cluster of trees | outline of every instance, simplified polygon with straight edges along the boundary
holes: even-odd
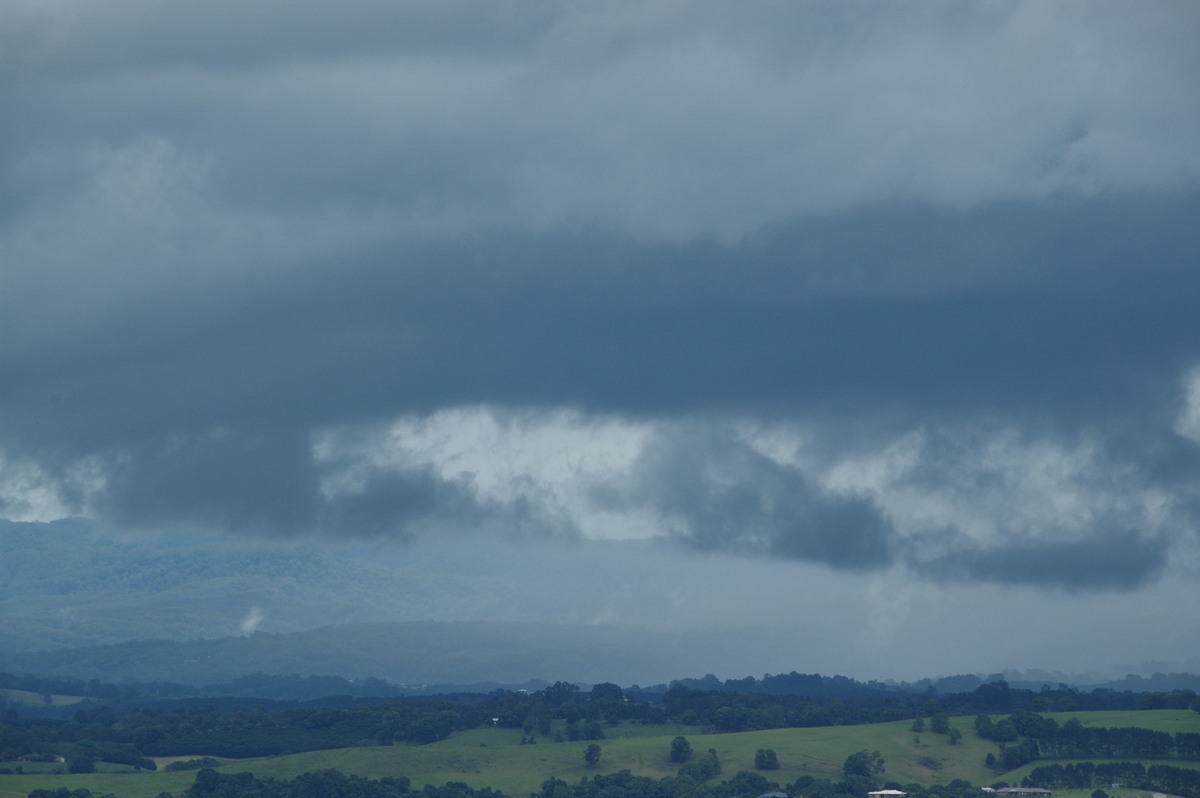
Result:
[[[864,749],[848,756],[843,765],[843,774],[847,777],[861,777],[872,779],[884,771],[885,761],[878,750],[870,751]]]
[[[670,744],[668,757],[671,762],[681,765],[678,771],[678,775],[688,777],[696,781],[703,781],[713,778],[721,772],[721,766],[715,749],[709,749],[706,754],[698,759],[694,759],[694,751],[689,741],[684,736],[676,736]]]
[[[742,688],[750,681],[758,685],[758,690],[737,692],[726,689],[701,689],[686,682],[676,682],[660,696],[666,720],[709,727],[719,733],[794,727],[811,727],[889,722],[911,718],[927,719],[933,732],[947,734],[953,743],[960,739],[962,733],[949,726],[948,716],[1048,711],[1133,710],[1142,704],[1200,708],[1194,692],[1152,693],[1146,703],[1133,694],[1101,690],[1085,693],[1064,686],[1057,688],[1046,687],[1040,692],[1011,688],[1003,679],[980,685],[970,692],[935,696],[874,689],[855,683],[860,689],[846,688],[845,695],[858,698],[833,697],[817,699],[803,692],[781,694],[765,691],[764,684],[778,690],[785,685],[801,690],[807,688],[828,694],[845,678],[793,675],[765,677],[762,683],[751,679],[724,683]]]
[[[686,774],[658,779],[642,776],[636,776],[626,770],[617,773],[585,777],[574,785],[557,778],[548,779],[531,798],[683,798],[745,798],[780,789],[779,785],[768,781],[759,774],[742,771],[726,781],[713,784],[705,784]]]
[[[990,752],[986,755],[985,764],[998,774],[1007,772],[1039,758],[1040,752],[1037,742],[1030,738],[1013,745],[1000,745],[999,756]]]
[[[236,758],[394,742],[426,743],[445,738],[454,730],[482,725],[486,716],[478,708],[455,702],[391,702],[379,704],[362,704],[343,709],[309,707],[270,711],[255,707],[222,713],[212,706],[192,706],[171,711],[139,710],[116,720],[111,713],[98,710],[80,711],[74,720],[64,722],[8,716],[0,725],[0,762],[40,756],[60,756],[72,762],[103,761],[150,769],[155,765],[147,757],[196,753]]]
[[[1138,709],[1190,709],[1200,712],[1200,699],[1194,690],[1187,689],[1185,690],[1161,691],[1151,691],[1143,692],[1138,695]]]
[[[1036,735],[1044,755],[1071,757],[1092,756],[1109,758],[1126,757],[1161,759],[1175,757],[1186,759],[1200,759],[1200,734],[1179,733],[1173,736],[1169,733],[1134,727],[1108,728],[1085,727],[1077,718],[1072,718],[1059,727],[1049,718],[1045,729]]]
[[[211,755],[238,758],[277,755],[281,753],[347,747],[368,744],[390,744],[396,741],[426,743],[446,738],[453,730],[481,723],[483,719],[465,706],[451,702],[423,705],[396,702],[384,704],[363,704],[340,710],[321,707],[299,708],[279,712],[236,710],[228,713],[210,712],[130,713],[116,727],[123,735],[131,737],[147,755],[167,756],[201,752]]]
[[[867,699],[851,702],[836,697],[823,702],[801,697],[695,689],[676,683],[661,696],[665,719],[690,725],[707,726],[718,732],[733,732],[780,728],[863,724],[899,720],[911,717],[915,709],[911,697],[885,700]]]
[[[172,772],[179,771],[199,770],[205,768],[213,768],[221,766],[223,763],[216,759],[211,757],[202,757],[193,759],[175,761],[168,764],[164,767],[164,771]]]
[[[926,702],[925,710],[928,714],[928,718],[924,715],[916,717],[910,727],[913,732],[918,733],[924,732],[926,728],[926,720],[929,720],[929,730],[934,733],[947,735],[949,744],[956,745],[961,739],[961,732],[955,727],[951,726],[949,719],[942,711],[940,704],[935,701],[931,700]]]
[[[1150,709],[1200,709],[1200,700],[1193,689],[1156,692],[1098,688],[1087,691],[1061,684],[1056,686],[1044,685],[1039,691],[1013,687],[998,674],[983,682],[974,676],[947,677],[929,685],[923,694],[910,688],[876,682],[861,682],[845,677],[792,673],[765,676],[760,679],[749,677],[722,681],[711,675],[698,679],[684,679],[673,683],[696,691],[768,695],[782,698],[797,697],[823,704],[835,698],[851,704],[915,707],[930,697],[937,701],[945,715],[972,715],[982,713],[1002,713],[1023,709],[1039,712]]]
[[[754,767],[758,770],[777,770],[780,766],[778,760],[777,753],[772,749],[758,749],[755,754]]]
[[[191,798],[311,798],[318,795],[324,798],[503,798],[503,794],[490,790],[472,790],[465,785],[448,784],[443,788],[428,787],[421,791],[412,792],[409,780],[405,777],[374,780],[351,775],[347,776],[338,770],[328,769],[303,774],[293,779],[277,779],[266,777],[257,777],[250,773],[224,774],[212,769],[201,769],[188,793]]]
[[[562,734],[557,734],[555,740],[560,742],[564,739],[569,741],[592,740],[600,740],[605,738],[603,726],[597,719],[582,721],[568,721]]]
[[[507,798],[503,793],[487,788],[475,790],[460,782],[450,782],[441,787],[427,785],[421,789],[413,789],[407,777],[372,780],[345,775],[335,770],[324,770],[290,779],[259,778],[249,773],[223,774],[209,768],[199,771],[188,792],[189,798],[329,798]],[[549,778],[531,798],[685,798],[744,798],[782,789],[757,773],[740,772],[729,780],[707,785],[686,774],[659,779],[634,775],[627,771],[584,777],[574,786],[558,778]],[[827,792],[809,791],[810,798],[831,798],[852,794],[843,790],[845,785],[822,784],[808,777],[806,787],[825,787]],[[86,796],[57,796],[52,793],[34,798],[90,798]]]
[[[52,790],[42,789],[36,789],[28,793],[28,798],[116,798],[112,793],[94,793],[85,788],[71,790],[65,787],[60,787]]]
[[[522,728],[526,734],[550,735],[552,720],[559,719],[565,721],[565,739],[574,740],[604,739],[603,726],[629,721],[653,724],[666,723],[667,719],[661,706],[628,700],[623,690],[613,683],[595,684],[587,694],[575,684],[558,682],[541,690],[533,692],[502,690],[483,696],[462,696],[459,701],[468,702],[498,726],[506,728]]]
[[[710,674],[700,679],[682,679],[674,683],[693,689],[749,694],[754,693],[778,696],[803,696],[813,700],[828,700],[834,698],[850,701],[868,699],[877,700],[887,696],[902,698],[915,692],[876,681],[861,682],[844,676],[823,676],[819,674],[804,674],[793,672],[775,675],[765,674],[760,680],[750,676],[740,679],[730,679],[722,681]]]
[[[1057,789],[1089,789],[1098,784],[1105,786],[1116,784],[1135,789],[1153,791],[1193,798],[1200,798],[1200,771],[1188,768],[1179,768],[1158,764],[1145,767],[1141,762],[1120,762],[1102,763],[1081,762],[1065,764],[1055,764],[1034,768],[1022,782],[1023,786]]]
[[[37,721],[23,723],[9,717],[6,722],[0,722],[0,761],[64,761],[64,771],[75,773],[86,773],[95,771],[95,762],[101,761],[127,765],[137,769],[156,770],[156,765],[131,741],[114,732],[110,725]]]
[[[706,753],[683,764],[677,772],[680,777],[686,777],[698,782],[707,781],[715,777],[721,773],[721,765],[715,749],[709,749]]]
[[[1113,758],[1130,757],[1153,759],[1176,758],[1190,760],[1200,759],[1200,733],[1170,733],[1136,727],[1102,728],[1085,727],[1078,718],[1072,718],[1060,726],[1054,719],[1024,710],[1019,710],[996,722],[986,714],[976,717],[975,728],[979,738],[1000,742],[999,755],[988,753],[986,764],[998,772],[1005,772],[1045,756],[1078,758],[1085,757]]]

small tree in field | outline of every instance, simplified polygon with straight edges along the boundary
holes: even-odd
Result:
[[[848,756],[843,766],[843,774],[847,777],[857,776],[871,779],[884,771],[884,760],[879,751],[869,751],[864,749]]]
[[[670,749],[670,762],[683,763],[688,761],[692,756],[692,748],[688,740],[682,736],[678,736],[673,739]]]
[[[585,763],[590,767],[594,767],[599,760],[602,752],[601,748],[598,744],[592,743],[585,750],[584,755]]]
[[[779,769],[779,765],[776,752],[772,749],[758,749],[755,754],[754,767],[757,769],[768,769],[770,770]]]

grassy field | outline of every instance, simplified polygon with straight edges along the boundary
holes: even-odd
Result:
[[[29,691],[7,688],[0,688],[0,696],[7,698],[10,702],[19,704],[42,705],[46,703],[44,695],[39,693]],[[52,694],[50,703],[55,706],[69,705],[85,700],[81,697],[65,695]]]
[[[1146,710],[1144,711],[1111,711],[1044,713],[1045,717],[1052,718],[1061,725],[1076,716],[1084,726],[1104,728],[1139,727],[1175,734],[1181,732],[1200,732],[1200,714],[1185,710]]]
[[[767,747],[776,751],[781,769],[764,773],[771,780],[786,785],[803,774],[840,780],[842,764],[848,755],[862,749],[879,750],[887,763],[882,780],[930,785],[960,778],[982,786],[997,779],[982,763],[987,753],[996,750],[995,744],[975,738],[972,717],[952,718],[952,725],[964,732],[960,744],[951,746],[946,735],[911,732],[909,721],[875,725],[774,730],[714,735],[683,726],[625,726],[605,729],[609,739],[601,740],[602,755],[597,768],[586,767],[582,756],[588,742],[520,744],[520,730],[485,728],[458,733],[446,740],[423,746],[381,746],[319,751],[264,759],[228,761],[222,770],[282,778],[328,767],[365,777],[408,776],[416,787],[458,780],[476,788],[490,786],[518,798],[537,790],[542,782],[553,775],[574,784],[581,776],[625,770],[656,778],[675,774],[676,768],[668,759],[671,738],[682,733],[698,754],[715,748],[722,766],[721,780],[741,770],[752,770],[755,751]],[[121,798],[153,798],[161,792],[179,793],[194,781],[195,771],[138,773],[126,772],[71,775],[28,774],[0,776],[0,798],[24,798],[32,789],[63,786],[113,794]],[[1092,727],[1137,726],[1171,732],[1200,730],[1200,714],[1175,710],[1135,712],[1059,713],[1054,716],[1061,724],[1073,716]],[[1009,782],[1017,781],[1042,761],[1003,776]],[[1090,798],[1088,791],[1056,793],[1056,798]],[[187,757],[157,759],[160,768],[174,760]],[[1108,790],[1118,798],[1134,791]]]

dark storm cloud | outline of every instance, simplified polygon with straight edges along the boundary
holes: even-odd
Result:
[[[122,450],[122,463],[114,470],[98,511],[104,516],[127,526],[156,528],[181,523],[216,529],[232,529],[244,525],[261,531],[292,530],[308,526],[315,514],[316,480],[304,440],[296,435],[260,428],[248,430],[231,429],[199,437],[183,434]]]
[[[929,564],[930,571],[938,576],[1013,584],[1059,587],[1070,590],[1129,590],[1142,586],[1163,573],[1171,545],[1162,537],[1147,538],[1132,531],[1116,532],[1102,530],[1089,532],[1085,539],[1067,542],[1039,541],[1008,542],[1004,547],[990,550],[963,552]]]
[[[458,530],[490,528],[508,535],[573,534],[569,522],[546,518],[545,508],[520,496],[504,501],[480,498],[467,474],[451,479],[439,477],[428,465],[370,471],[331,494],[322,484],[339,465],[313,462],[311,439],[294,431],[256,428],[228,429],[199,437],[175,436],[164,443],[122,448],[118,464],[109,473],[106,489],[91,509],[111,522],[133,529],[160,529],[181,525],[228,532],[276,535],[328,534],[408,541],[421,534],[444,534]]]
[[[383,429],[391,419],[472,405],[538,414],[566,408],[657,428],[633,469],[642,487],[609,488],[608,505],[660,516],[686,545],[804,560],[851,571],[902,565],[932,576],[1119,588],[1140,585],[1195,534],[1197,446],[1175,430],[1184,375],[1200,360],[1200,247],[1194,4],[1160,3],[1131,19],[1104,4],[951,4],[937,11],[868,4],[600,4],[581,7],[522,3],[308,4],[127,3],[102,6],[18,5],[0,26],[0,294],[0,466],[22,470],[3,484],[42,480],[67,506],[142,527],[189,522],[230,530],[407,536],[455,527],[566,528],[573,524],[535,484],[499,500],[443,463],[320,460],[313,440],[330,429]],[[899,523],[880,492],[829,489],[814,469],[767,457],[727,431],[739,421],[810,425],[815,461],[879,451],[910,430],[1010,425],[1063,447],[1090,435],[1101,452],[1080,479],[1088,491],[1162,491],[1178,530],[1137,533],[1134,512],[1106,523],[1022,527],[997,500],[983,532],[940,520],[924,530]],[[968,498],[1006,490],[975,439],[950,455]],[[919,494],[954,482],[953,474],[929,458],[895,483]],[[1039,563],[1018,574],[1009,567],[1017,556],[1078,561],[1069,574]],[[1090,542],[1127,556],[1084,556]],[[911,541],[940,544],[917,556]]]
[[[1019,511],[994,517],[1000,525],[984,537],[956,527],[899,529],[872,496],[838,493],[818,486],[803,468],[767,457],[730,430],[695,424],[672,427],[646,443],[635,466],[619,484],[609,483],[597,489],[596,500],[608,510],[645,509],[658,516],[678,544],[704,551],[776,557],[823,564],[844,571],[871,572],[899,564],[910,573],[941,584],[990,583],[1059,589],[1071,592],[1128,591],[1147,585],[1164,572],[1173,548],[1190,546],[1187,532],[1200,518],[1193,503],[1165,529],[1141,531],[1119,525],[1142,525],[1132,512],[1107,506],[1119,489],[1105,484],[1108,474],[1097,475],[1098,484],[1077,486],[1094,493],[1096,504],[1089,515],[1064,529],[1049,517],[1024,518]],[[1018,491],[1000,484],[1013,478],[1003,470],[980,471],[966,451],[955,454],[946,450],[927,452],[927,457],[940,461],[939,474],[910,473],[908,480],[932,489],[946,486],[966,501],[991,502],[998,495],[1017,496]]]
[[[775,556],[825,564],[842,570],[863,571],[881,568],[893,562],[891,524],[870,500],[827,494],[796,467],[787,467],[753,450],[730,433],[702,426],[686,427],[666,432],[647,445],[624,486],[606,486],[598,490],[597,500],[613,509],[645,508],[661,517],[677,542],[703,550]]]
[[[341,495],[325,502],[319,515],[319,528],[328,531],[403,540],[432,529],[475,528],[494,518],[505,514],[504,508],[480,506],[469,486],[462,481],[445,481],[426,469],[407,469],[399,474],[373,475],[361,489],[348,495]]]
[[[1194,270],[1196,200],[1186,195],[1151,215],[1120,215],[1108,202],[1041,209],[1041,224],[1006,204],[961,215],[887,205],[852,217],[797,223],[736,247],[650,245],[599,235],[495,239],[354,255],[335,270],[309,268],[290,284],[207,293],[106,323],[84,338],[54,331],[5,356],[0,426],[8,451],[51,463],[101,453],[118,463],[98,506],[112,518],[145,526],[183,520],[230,529],[358,531],[396,534],[427,517],[467,526],[517,510],[490,506],[462,484],[419,471],[380,477],[360,493],[334,500],[320,496],[321,467],[310,457],[311,433],[324,426],[466,404],[578,409],[650,419],[703,415],[824,418],[831,450],[845,447],[881,421],[893,431],[931,418],[960,419],[981,413],[1017,420],[1033,418],[1064,434],[1101,428],[1114,438],[1133,428],[1135,441],[1169,440],[1179,371],[1200,353],[1200,276]],[[800,471],[772,463],[716,433],[646,452],[638,472],[646,491],[631,503],[679,520],[679,539],[700,548],[755,551],[847,568],[881,567],[895,560],[895,532],[870,500],[828,496]],[[1144,556],[1124,558],[1130,582],[1099,567],[1090,570],[1099,585],[1135,584],[1157,563],[1160,542]],[[1138,470],[1196,468],[1195,446],[1175,445],[1170,458],[1144,453]],[[1005,551],[986,551],[956,560],[960,573],[1004,575]],[[937,287],[937,275],[954,275],[958,260],[975,256],[982,286]],[[912,479],[934,485],[948,476],[936,469]],[[972,239],[988,230],[986,249]],[[1093,240],[1075,246],[1081,229]]]
[[[314,269],[266,291],[233,287],[134,309],[138,316],[104,320],[101,327],[64,333],[38,318],[35,308],[10,307],[14,336],[24,322],[47,331],[7,355],[4,425],[8,440],[67,439],[85,446],[185,428],[274,423],[312,429],[311,425],[468,403],[560,405],[647,415],[708,411],[946,414],[985,412],[1034,414],[1069,425],[1151,411],[1164,429],[1174,408],[1163,402],[1200,349],[1200,327],[1193,322],[1200,276],[1191,266],[1200,234],[1190,222],[1200,203],[1186,196],[1146,229],[1120,221],[1103,206],[1089,218],[1096,242],[1074,249],[1057,235],[1031,235],[1004,223],[1006,208],[948,217],[880,207],[834,233],[817,230],[818,254],[803,254],[804,231],[791,230],[741,247],[640,245],[596,235],[560,236],[551,241],[507,238],[373,255],[352,254],[335,269]],[[946,255],[940,242],[960,228],[990,227],[996,235],[981,260],[1016,264],[1026,275],[1000,274],[1010,285],[916,290],[920,275],[906,281],[907,262],[917,259],[932,283],[968,253]],[[1089,217],[1075,208],[1044,211],[1050,227]],[[859,274],[867,295],[854,295],[836,282],[845,270]],[[808,271],[832,274],[826,287]]]

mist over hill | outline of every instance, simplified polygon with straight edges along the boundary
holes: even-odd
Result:
[[[763,640],[758,629],[737,635],[696,631],[672,634],[603,626],[559,625],[510,622],[383,622],[332,626],[284,634],[257,633],[246,636],[190,641],[143,641],[74,649],[0,655],[0,670],[27,672],[62,678],[87,679],[99,674],[112,681],[173,681],[197,685],[226,681],[251,673],[336,675],[348,678],[377,677],[402,685],[499,683],[519,685],[532,679],[581,681],[588,684],[611,680],[624,685],[662,681],[693,673],[694,664],[712,660],[709,652],[731,645],[752,653]]]
[[[788,672],[842,674],[858,679],[903,680],[933,679],[963,670],[909,672],[878,652],[862,658],[822,645],[819,640],[847,636],[820,604],[796,605],[793,569],[761,562],[750,579],[725,567],[721,559],[682,553],[664,567],[652,541],[511,542],[474,537],[404,547],[294,540],[285,546],[175,530],[154,534],[129,535],[81,518],[49,523],[0,522],[0,670],[86,679],[175,681],[203,685],[254,673],[375,677],[403,684],[525,683],[532,679],[649,684],[713,673],[725,678]],[[1082,674],[1043,669],[1015,655],[963,677],[968,683],[999,674],[1015,683],[1121,684],[1127,673],[1146,678],[1144,689],[1167,689],[1152,674],[1200,670],[1200,663],[1153,662]]]

